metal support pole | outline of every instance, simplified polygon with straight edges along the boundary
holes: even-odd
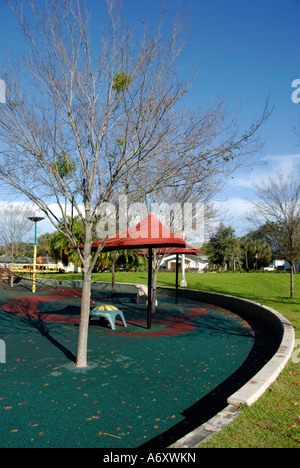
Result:
[[[178,266],[179,262],[179,255],[180,254],[176,253],[176,281],[175,298],[175,303],[178,303],[178,274],[179,264]]]
[[[35,232],[34,247],[33,266],[33,275],[32,292],[35,293],[36,289],[36,267],[37,247],[37,222],[38,222],[44,219],[43,217],[33,216],[31,217],[29,217],[27,218],[35,223]]]
[[[36,263],[37,251],[37,247],[36,242],[33,247],[34,247],[33,265],[33,277],[32,288],[32,292],[35,293],[36,289]]]
[[[185,277],[185,254],[182,254],[181,259],[182,279],[181,277],[180,286],[182,287],[186,287],[187,285],[187,283]]]
[[[148,300],[147,325],[147,329],[151,329],[152,301],[152,247],[149,248],[148,261]]]

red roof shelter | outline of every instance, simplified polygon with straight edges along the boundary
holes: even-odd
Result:
[[[181,236],[174,234],[170,231],[157,219],[155,215],[148,215],[147,217],[135,225],[108,238],[102,251],[105,252],[115,250],[147,248],[152,247],[152,248],[175,247],[191,248]],[[97,241],[92,244],[92,250],[96,251],[99,244],[104,243],[104,239]]]
[[[151,314],[152,292],[152,249],[157,248],[163,250],[168,247],[172,247],[175,249],[170,249],[172,253],[176,253],[177,257],[176,292],[176,302],[178,295],[178,253],[201,253],[193,248],[180,236],[171,232],[157,219],[155,215],[149,215],[135,225],[108,238],[106,242],[102,239],[92,244],[92,251],[96,251],[100,244],[105,243],[102,252],[127,249],[132,249],[147,248],[149,256],[148,259],[148,300],[147,329],[151,328]]]

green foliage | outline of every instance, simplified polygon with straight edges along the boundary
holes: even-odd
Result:
[[[116,263],[116,268],[117,270],[124,269],[133,271],[137,271],[146,268],[148,263],[144,256],[140,255],[139,254],[137,250],[135,250],[127,249],[123,251],[119,251],[119,254]]]
[[[65,153],[61,153],[63,154],[58,154],[56,155],[56,159],[57,160],[52,163],[52,168],[59,173],[60,177],[63,178],[69,175],[74,171],[76,166],[74,161]]]
[[[211,263],[225,268],[230,267],[228,268],[234,269],[241,266],[242,256],[242,252],[238,240],[235,236],[234,231],[231,227],[227,227],[222,223],[221,223],[216,233],[210,240],[206,247],[206,252],[209,257]]]
[[[244,258],[245,266],[246,270],[252,269],[257,267],[258,269],[269,264],[272,258],[272,251],[271,244],[265,241],[263,238],[255,237],[251,231],[249,234],[239,239],[241,247],[244,253]]]
[[[209,255],[210,264],[220,267],[225,270],[228,268],[232,270],[236,269],[240,270],[243,268],[247,271],[258,268],[258,269],[269,264],[272,258],[272,246],[265,238],[256,235],[256,232],[250,232],[245,236],[238,238],[235,235],[234,229],[221,223],[215,234],[205,246],[205,254]]]
[[[117,72],[113,80],[112,88],[116,93],[117,97],[118,96],[128,90],[129,86],[132,82],[132,79],[130,75],[125,73],[121,71],[122,72]]]
[[[101,253],[100,254],[94,269],[94,272],[105,270],[112,267],[114,258],[115,263],[115,267],[116,271],[123,270],[137,271],[145,269],[147,266],[147,260],[143,256],[139,255],[137,250],[127,249],[123,251],[122,250],[118,251]]]
[[[78,262],[78,254],[75,249],[65,250],[64,247],[69,247],[72,245],[69,239],[65,236],[59,231],[57,231],[51,235],[49,245],[49,250],[50,256],[56,260],[62,260],[64,264],[68,264],[69,260],[76,263]],[[68,222],[69,228],[73,231],[74,235],[78,241],[80,243],[84,241],[84,227],[78,215],[72,219],[68,216]]]

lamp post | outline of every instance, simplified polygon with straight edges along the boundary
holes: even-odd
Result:
[[[36,287],[36,267],[37,247],[37,223],[45,218],[41,217],[33,216],[34,217],[29,217],[27,218],[35,223],[35,233],[34,248],[33,267],[33,275],[32,292],[35,293]]]

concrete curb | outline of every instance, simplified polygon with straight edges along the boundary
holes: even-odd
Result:
[[[245,405],[249,406],[255,402],[276,379],[285,366],[292,354],[295,342],[295,335],[293,327],[290,323],[284,316],[273,309],[261,305],[262,310],[267,310],[278,318],[282,327],[282,339],[278,350],[267,364],[247,383],[240,389],[228,398],[228,403],[232,404],[236,406]]]
[[[205,423],[200,426],[177,441],[168,448],[179,448],[181,449],[186,448],[190,449],[200,447],[198,446],[206,442],[216,433],[221,431],[225,427],[229,424],[241,413],[241,409],[233,405],[228,405],[227,407]]]

